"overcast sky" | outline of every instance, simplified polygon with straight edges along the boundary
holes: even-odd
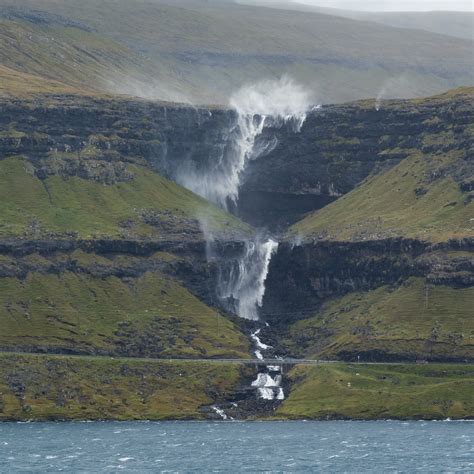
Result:
[[[330,7],[351,10],[382,11],[420,11],[445,10],[472,11],[473,5],[472,0],[297,0],[298,3],[303,3],[316,5],[324,7]]]

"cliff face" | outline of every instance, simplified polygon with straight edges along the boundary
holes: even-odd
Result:
[[[278,143],[270,153],[248,164],[240,193],[239,209],[242,217],[250,223],[283,228],[301,218],[304,214],[324,206],[350,191],[366,177],[390,168],[409,156],[416,150],[426,154],[446,154],[456,151],[466,154],[472,147],[472,134],[469,130],[473,119],[470,97],[467,91],[451,96],[447,95],[420,101],[388,101],[377,104],[373,100],[346,105],[326,106],[309,114],[300,132],[296,133],[288,127],[264,129],[260,142],[270,141],[276,137]]]
[[[10,296],[3,306],[4,319],[22,321],[14,339],[2,340],[2,348],[130,355],[193,355],[242,354],[248,350],[239,327],[229,324],[227,350],[214,334],[212,306],[226,311],[216,294],[222,265],[234,265],[252,231],[250,227],[158,175],[180,182],[186,169],[206,173],[220,162],[235,143],[238,117],[230,110],[203,109],[125,99],[71,96],[49,97],[38,100],[3,99],[0,121],[0,162],[3,172],[2,198],[8,205],[1,210],[0,279]],[[318,213],[291,228],[271,261],[261,315],[272,324],[266,335],[279,352],[293,355],[353,358],[356,354],[391,360],[422,357],[459,359],[472,358],[472,321],[467,315],[473,285],[472,228],[465,221],[472,202],[471,114],[466,90],[426,100],[382,103],[378,111],[372,101],[312,110],[298,133],[290,124],[267,122],[255,145],[268,151],[249,163],[242,178],[237,212],[246,222],[281,230],[308,212],[323,208],[328,215],[322,223]],[[89,306],[61,309],[64,302],[82,292],[98,302],[99,307],[115,307],[106,331],[93,321],[58,320],[61,310],[80,319]],[[414,237],[407,237],[409,226],[371,227],[377,213],[391,212],[402,220],[412,214],[422,225]],[[358,219],[357,230],[348,240],[323,231],[346,218],[334,206],[351,209],[349,227]],[[202,220],[203,213],[214,234],[216,258],[208,260]],[[382,203],[386,181],[392,184],[394,208],[375,208],[372,203]],[[440,303],[420,314],[426,292],[434,291]],[[181,321],[170,309],[174,297],[186,302],[178,312],[189,315]],[[407,298],[414,303],[404,311],[403,324],[391,320]],[[144,300],[157,311],[131,319]],[[59,306],[41,298],[40,280]],[[125,294],[126,312],[109,295]],[[48,340],[41,327],[54,328],[56,341]],[[393,340],[410,340],[414,333],[418,340],[398,348]],[[93,324],[92,334],[81,335],[82,325]],[[438,215],[425,203],[432,203],[443,211]],[[415,210],[428,216],[427,223],[418,218]],[[452,301],[458,309],[444,315]],[[388,337],[386,327],[400,327]],[[35,312],[40,316],[32,324],[28,320]],[[378,317],[376,308],[383,308],[384,317]],[[196,338],[195,331],[204,333],[204,339]],[[462,321],[462,329],[451,321]],[[160,341],[152,336],[161,331]]]
[[[133,178],[126,170],[126,165],[132,163],[142,166],[147,166],[165,176],[174,177],[179,166],[191,159],[204,166],[216,159],[226,144],[229,132],[235,124],[236,116],[232,112],[218,109],[212,110],[133,100],[119,100],[73,96],[63,97],[38,100],[3,100],[2,105],[0,151],[3,156],[23,155],[33,164],[37,175],[42,178],[52,175],[67,177],[77,176],[107,184],[129,180]]]
[[[300,219],[304,214],[322,207],[348,192],[369,175],[392,167],[417,150],[427,154],[445,154],[455,151],[465,152],[472,146],[468,132],[472,117],[468,92],[419,101],[388,101],[378,105],[371,101],[338,106],[326,106],[309,114],[299,132],[289,125],[267,126],[257,138],[256,148],[270,148],[269,152],[249,162],[241,179],[238,208],[242,219],[253,224],[280,230]],[[35,174],[41,178],[53,175],[77,176],[107,184],[132,180],[134,175],[126,168],[130,164],[145,166],[178,182],[188,170],[212,170],[225,156],[235,139],[237,120],[236,114],[231,110],[183,107],[170,104],[128,100],[116,100],[70,96],[46,101],[25,101],[3,100],[0,121],[0,152],[2,156],[23,155],[33,164]]]
[[[415,240],[401,239],[389,239],[380,241],[362,242],[326,242],[308,243],[296,246],[289,243],[280,244],[278,254],[272,259],[265,297],[264,311],[268,314],[268,319],[277,323],[297,320],[315,313],[324,301],[352,292],[365,291],[386,285],[398,284],[411,277],[424,277],[428,285],[449,285],[453,287],[471,287],[474,283],[474,260],[471,253],[474,249],[474,240],[470,239],[434,245]]]

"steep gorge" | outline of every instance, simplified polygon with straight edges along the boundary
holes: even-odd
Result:
[[[13,207],[20,205],[26,213],[13,223],[5,205],[2,220],[2,277],[24,280],[29,273],[55,274],[83,272],[102,277],[135,278],[159,268],[207,304],[231,313],[240,312],[232,301],[240,299],[227,288],[216,294],[221,272],[230,272],[248,250],[253,230],[230,215],[207,209],[213,216],[213,259],[206,259],[206,218],[187,200],[177,212],[171,199],[168,208],[156,211],[150,191],[142,182],[143,176],[159,174],[186,185],[191,175],[199,193],[199,176],[207,176],[227,156],[242,156],[242,148],[237,146],[240,115],[233,110],[198,108],[120,98],[84,97],[73,95],[21,100],[2,99],[0,150],[5,171],[26,173],[30,182],[43,187],[42,194],[52,209],[45,211],[35,196],[21,190],[15,200],[11,192],[5,195]],[[463,89],[425,100],[383,102],[377,111],[373,101],[317,108],[309,112],[297,130],[291,121],[274,118],[262,126],[260,121],[246,144],[259,151],[257,159],[248,159],[245,167],[239,167],[240,183],[219,191],[212,200],[258,227],[264,226],[281,235],[279,248],[269,264],[265,295],[258,293],[262,317],[273,324],[271,329],[261,328],[272,343],[291,355],[303,353],[281,339],[291,337],[292,325],[317,313],[328,302],[355,292],[366,292],[390,285],[398,286],[412,278],[424,278],[427,284],[455,289],[472,287],[472,232],[469,227],[453,236],[444,236],[435,229],[428,239],[399,230],[362,224],[342,240],[312,224],[298,224],[283,236],[283,231],[310,211],[332,209],[328,202],[343,203],[339,198],[353,199],[350,191],[370,186],[372,177],[384,175],[421,152],[431,164],[424,171],[424,185],[409,189],[417,203],[440,179],[453,179],[462,199],[453,206],[465,215],[472,206],[472,114],[470,89]],[[85,206],[85,201],[60,203],[61,183],[70,189],[72,184],[101,198],[106,214],[96,216],[89,226],[66,219],[67,207]],[[117,210],[115,202],[128,188],[141,190],[134,194],[138,206]],[[79,266],[69,258],[78,250],[110,261]],[[165,251],[177,257],[154,266],[151,254]],[[167,189],[166,181],[150,181],[150,186]],[[41,255],[41,263],[34,262],[33,255]],[[252,120],[261,120],[261,116],[252,114]],[[441,215],[439,227],[446,227]],[[255,319],[255,307],[248,312]],[[163,197],[156,194],[160,207]],[[437,163],[448,155],[448,162]]]

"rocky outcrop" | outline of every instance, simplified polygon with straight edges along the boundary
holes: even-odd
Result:
[[[401,282],[411,277],[424,277],[430,284],[449,285],[455,287],[465,287],[474,285],[474,239],[435,244],[400,238],[366,242],[318,242],[295,245],[291,243],[281,243],[271,262],[262,312],[266,320],[274,324],[287,324],[315,314],[324,301],[355,291],[365,291],[387,285]]]
[[[474,121],[474,116],[469,97],[462,94],[454,97],[427,99],[423,101],[388,101],[377,111],[373,101],[345,105],[325,106],[309,114],[299,133],[294,133],[290,127],[264,129],[259,141],[268,141],[277,138],[277,144],[269,154],[249,163],[240,192],[239,210],[242,217],[252,223],[278,228],[293,223],[306,213],[320,208],[351,190],[367,176],[393,166],[416,150],[426,153],[441,154],[456,150],[468,160],[473,146],[469,125]],[[460,183],[467,177],[459,170]],[[461,185],[469,188],[469,181]]]
[[[387,101],[377,111],[373,101],[345,105],[325,106],[310,112],[299,133],[290,123],[269,122],[257,139],[255,148],[268,150],[257,159],[250,161],[241,179],[238,207],[240,218],[255,225],[279,229],[301,218],[303,214],[320,208],[351,190],[368,175],[393,166],[416,149],[426,153],[444,153],[455,150],[468,157],[472,144],[468,127],[474,118],[467,93],[428,99],[422,101]],[[32,172],[43,178],[50,175],[77,176],[107,184],[133,179],[133,171],[127,168],[131,164],[148,167],[172,179],[179,180],[187,170],[211,170],[232,146],[236,135],[237,117],[235,111],[215,108],[197,108],[172,104],[134,100],[63,96],[59,99],[52,97],[35,101],[2,100],[2,114],[0,118],[0,158],[21,154],[29,160]],[[471,187],[470,180],[459,171],[460,184],[465,190]]]

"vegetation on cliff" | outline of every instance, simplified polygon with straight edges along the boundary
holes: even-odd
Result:
[[[113,276],[107,277],[93,276],[79,270],[57,273],[30,272],[23,278],[0,278],[0,292],[3,296],[0,308],[0,349],[13,351],[121,355],[145,357],[247,357],[249,342],[234,323],[200,301],[174,279],[164,276],[156,269],[134,278]],[[105,258],[76,252],[72,259],[80,266],[80,259],[87,258],[95,261],[96,267],[111,265]],[[152,259],[158,260],[169,257],[157,254]],[[36,258],[39,264],[43,257],[31,255],[31,261]]]
[[[353,190],[322,209],[310,215],[290,228],[289,235],[304,238],[339,241],[375,240],[402,236],[424,241],[439,242],[474,236],[474,205],[471,191],[474,168],[468,149],[463,152],[450,152],[445,154],[441,151],[429,154],[414,150],[411,155],[386,172],[369,177]],[[444,141],[456,139],[454,134],[445,137],[435,136],[426,137],[427,145],[442,147]],[[469,127],[465,133],[473,133]]]
[[[441,419],[451,418],[456,419],[472,418],[474,413],[474,399],[472,392],[474,374],[473,365],[452,365],[433,364],[417,366],[400,364],[383,366],[331,364],[317,367],[296,366],[289,374],[292,385],[290,395],[277,410],[276,415],[281,418],[300,419]]]
[[[221,233],[244,235],[250,231],[249,227],[234,217],[178,185],[145,168],[132,164],[119,169],[124,181],[104,186],[100,181],[110,175],[116,181],[117,173],[110,163],[93,161],[85,171],[91,179],[85,179],[75,176],[66,179],[59,176],[52,176],[41,179],[35,175],[33,165],[20,157],[9,157],[0,160],[0,199],[3,204],[0,209],[0,238],[20,237],[34,239],[47,237],[92,239],[97,238],[141,238],[202,239],[202,232],[198,218],[202,219],[210,230]],[[65,165],[58,161],[58,166],[88,166],[87,156],[70,153]],[[48,160],[54,165],[55,155]]]
[[[50,357],[50,353],[162,358],[249,357],[249,343],[239,323],[216,309],[215,284],[217,269],[206,259],[203,228],[228,241],[230,254],[240,251],[239,241],[253,231],[246,224],[160,175],[169,166],[179,166],[189,152],[211,163],[233,116],[226,111],[200,109],[93,95],[59,95],[62,86],[48,83],[53,95],[6,100],[0,135],[0,246],[0,350],[9,351],[1,377],[0,419],[169,418],[204,416],[201,408],[222,399],[228,402],[240,388],[239,369],[221,366],[184,372],[173,366],[164,374],[155,371],[158,362],[136,361],[137,371],[128,372],[128,362],[109,359]],[[328,124],[319,137],[313,135],[321,116],[313,114],[297,138],[302,144],[296,163],[304,163],[299,175],[314,176],[310,170],[329,169],[324,186],[303,187],[313,193],[325,189],[336,201],[293,226],[271,263],[263,312],[275,319],[262,337],[278,351],[297,356],[352,360],[464,360],[473,358],[472,291],[472,162],[469,155],[472,128],[462,106],[466,89],[423,101],[395,102],[375,112],[373,100],[327,109]],[[278,417],[465,417],[471,408],[466,389],[472,376],[456,369],[448,380],[442,371],[431,376],[418,366],[399,366],[394,396],[385,412],[381,404],[366,405],[375,392],[384,394],[392,368],[365,368],[367,386],[348,399],[346,391],[363,379],[348,366],[294,369],[290,375],[292,390]],[[284,147],[258,161],[279,174],[273,182],[293,194],[301,184],[275,164],[287,157]],[[335,176],[344,187],[339,198],[330,180]],[[45,352],[45,357],[18,355],[14,352]],[[335,117],[345,117],[336,130],[331,120]],[[278,335],[267,341],[265,333],[274,329]],[[459,397],[442,391],[459,387]],[[345,400],[336,410],[330,399]],[[351,387],[341,385],[349,371]],[[393,134],[379,136],[389,126]],[[371,173],[359,187],[356,182]],[[431,400],[439,388],[440,399]],[[183,385],[191,387],[185,396]]]
[[[0,420],[123,420],[204,419],[206,414],[202,407],[227,399],[234,391],[240,378],[239,365],[226,364],[144,360],[79,357],[0,354]]]
[[[371,291],[355,291],[341,297],[331,299],[324,303],[315,316],[294,323],[289,328],[287,337],[283,337],[283,345],[289,353],[302,357],[315,358],[362,360],[457,360],[472,359],[474,355],[474,321],[472,317],[472,303],[474,299],[474,287],[458,288],[427,283],[421,278],[411,278],[400,284],[380,287]]]

